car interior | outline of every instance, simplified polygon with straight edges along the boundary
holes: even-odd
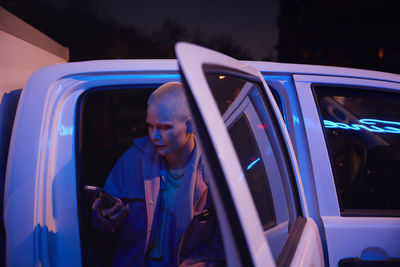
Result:
[[[120,86],[92,88],[83,94],[80,98],[77,115],[77,133],[76,140],[80,140],[76,143],[77,159],[77,175],[79,212],[82,260],[84,266],[112,266],[114,243],[114,236],[98,230],[92,226],[91,218],[93,198],[83,189],[85,185],[90,185],[103,187],[108,174],[118,159],[133,143],[133,139],[147,135],[147,128],[145,122],[147,100],[152,91],[156,89],[158,85],[150,84],[141,86]]]

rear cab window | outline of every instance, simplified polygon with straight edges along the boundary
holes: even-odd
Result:
[[[325,136],[325,140],[328,148],[341,214],[343,216],[400,216],[400,110],[398,106],[400,102],[400,95],[392,92],[372,90],[361,88],[337,86],[324,86],[314,85],[313,90]]]

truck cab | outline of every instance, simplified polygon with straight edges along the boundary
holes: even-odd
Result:
[[[167,81],[182,81],[185,85],[199,140],[210,175],[211,188],[223,237],[227,262],[231,266],[359,266],[371,264],[398,264],[400,256],[400,186],[400,167],[397,147],[400,141],[400,115],[397,106],[399,99],[400,75],[345,68],[245,61],[239,61],[208,49],[181,42],[176,47],[178,60],[108,60],[58,64],[40,69],[29,78],[19,99],[9,148],[4,191],[4,220],[6,236],[6,258],[8,266],[88,266],[109,265],[113,256],[113,237],[98,231],[91,225],[90,216],[92,199],[84,190],[85,184],[103,186],[108,174],[116,161],[132,144],[132,139],[147,135],[145,121],[146,101],[151,92]]]

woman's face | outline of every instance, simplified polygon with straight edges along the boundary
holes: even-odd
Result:
[[[158,152],[162,156],[167,156],[172,154],[177,153],[188,143],[188,136],[186,123],[176,118],[176,112],[170,110],[166,107],[162,105],[150,104],[147,109],[146,124],[147,122],[149,135]]]

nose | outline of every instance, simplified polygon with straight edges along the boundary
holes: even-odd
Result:
[[[154,140],[159,140],[160,138],[160,133],[158,129],[156,128],[154,128],[153,132],[152,130],[151,138]]]

